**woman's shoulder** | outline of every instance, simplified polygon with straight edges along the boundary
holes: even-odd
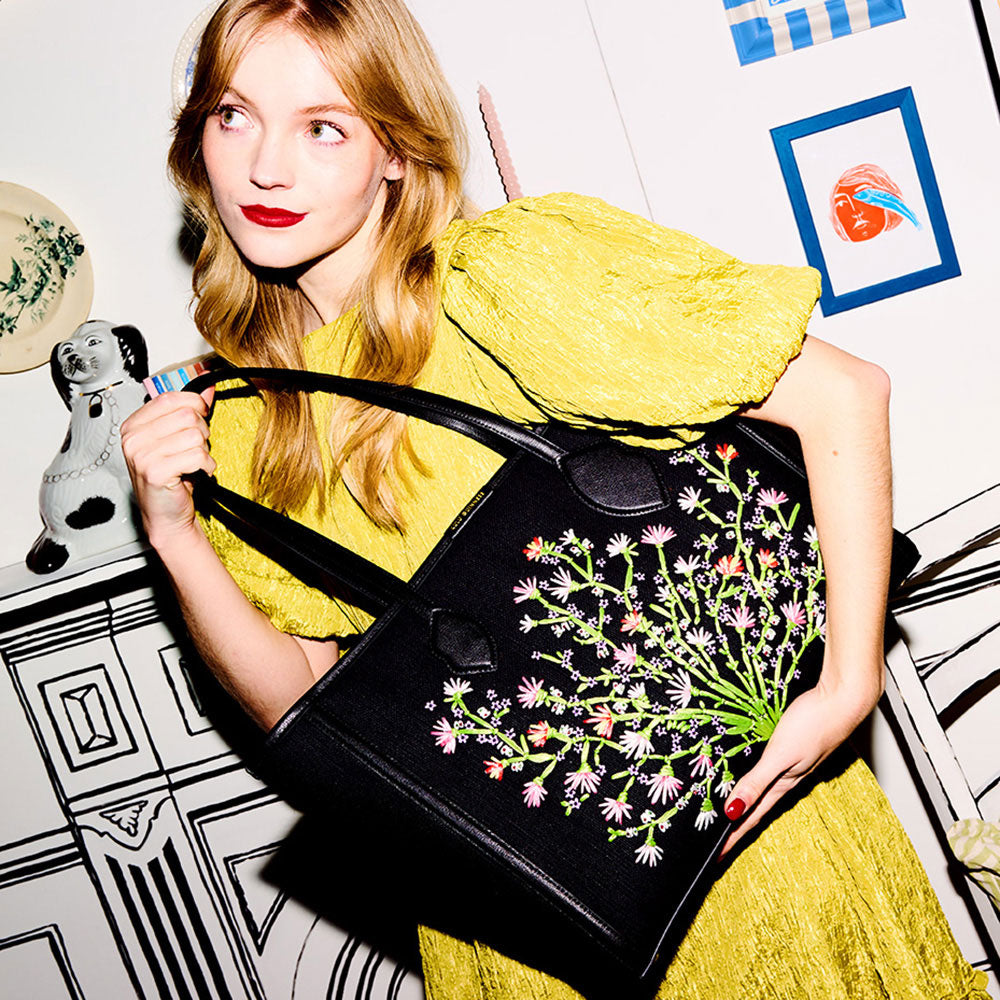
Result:
[[[524,197],[478,214],[452,222],[435,244],[439,260],[451,261],[457,253],[459,257],[473,249],[482,249],[491,245],[510,245],[511,241],[551,240],[576,234],[577,238],[598,232],[640,236],[647,230],[650,234],[664,232],[663,228],[595,197],[569,192],[560,192],[532,197]]]

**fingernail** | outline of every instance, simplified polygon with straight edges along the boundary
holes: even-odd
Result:
[[[738,820],[744,813],[746,808],[746,804],[741,798],[735,798],[725,806],[725,813],[728,818],[733,821]]]

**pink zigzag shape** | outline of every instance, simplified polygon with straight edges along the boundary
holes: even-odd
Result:
[[[521,198],[523,194],[497,114],[495,106],[491,96],[484,86],[480,84],[478,91],[480,109],[504,191],[509,201]]]

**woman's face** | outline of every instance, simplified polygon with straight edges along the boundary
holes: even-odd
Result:
[[[255,265],[268,268],[302,268],[297,280],[323,318],[342,307],[342,297],[364,271],[371,257],[372,238],[384,205],[386,181],[402,176],[402,165],[387,153],[368,126],[358,117],[334,77],[309,43],[288,29],[276,29],[260,36],[248,47],[218,108],[206,121],[203,134],[203,156],[217,209],[228,233],[244,256]]]

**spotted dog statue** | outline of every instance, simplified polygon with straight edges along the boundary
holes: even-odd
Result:
[[[53,347],[50,358],[51,377],[72,418],[62,447],[44,473],[38,501],[44,528],[25,559],[28,568],[37,573],[49,573],[82,556],[98,553],[138,538],[130,484],[120,445],[120,425],[146,398],[142,382],[148,373],[147,350],[141,333],[132,326],[112,324],[102,320],[90,320],[79,326],[71,337]]]

